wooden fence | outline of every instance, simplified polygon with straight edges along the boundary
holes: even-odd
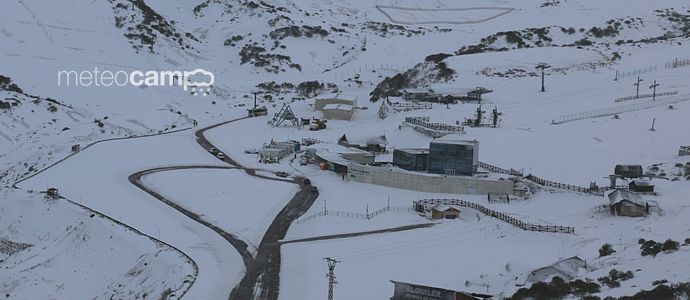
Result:
[[[527,174],[524,178],[540,185],[550,187],[567,190],[577,192],[584,193],[588,193],[596,195],[603,196],[604,192],[597,188],[588,188],[580,186],[573,185],[552,181],[546,180],[535,176],[531,174]]]
[[[421,110],[426,109],[432,109],[432,104],[430,103],[410,103],[406,102],[404,103],[392,102],[388,102],[389,106],[391,106],[394,110],[399,111]]]
[[[644,94],[637,96],[631,96],[621,97],[614,100],[616,102],[620,102],[632,100],[637,99],[649,98],[656,97],[660,97],[673,95],[677,95],[679,91],[671,91],[673,92],[668,92],[652,94]]]
[[[414,212],[414,208],[410,208],[391,206],[387,206],[385,207],[370,213],[362,213],[350,212],[334,210],[325,210],[299,219],[294,223],[298,224],[303,223],[307,221],[326,216],[331,216],[346,217],[360,219],[364,219],[369,220],[384,213],[389,212],[403,212],[405,213]]]
[[[495,218],[524,230],[529,231],[560,233],[565,233],[574,234],[575,230],[574,227],[567,226],[535,224],[524,222],[516,218],[504,213],[489,209],[479,204],[458,199],[423,199],[414,202],[416,211],[426,210],[426,208],[437,204],[452,205],[474,209],[485,215]]]
[[[519,176],[521,177],[523,176],[522,172],[519,171],[514,169],[506,169],[493,165],[484,162],[478,161],[478,166],[491,172],[496,173],[506,174],[515,176]]]
[[[603,196],[603,190],[596,188],[589,188],[557,182],[548,180],[529,174],[525,177],[522,172],[514,169],[507,169],[479,161],[478,166],[491,172],[505,174],[522,177],[537,184],[544,186],[572,191],[576,192],[587,193],[600,196]]]
[[[661,99],[656,99],[656,101],[649,100],[647,101],[617,106],[582,112],[564,115],[561,116],[557,119],[552,120],[552,124],[560,124],[568,122],[590,118],[595,118],[619,114],[634,111],[672,104],[690,100],[690,94],[681,94],[679,95],[667,96]]]
[[[453,125],[442,123],[435,123],[429,122],[429,117],[406,117],[405,120],[404,125],[409,125],[416,131],[431,137],[435,139],[449,134],[460,133],[464,133],[464,126]]]

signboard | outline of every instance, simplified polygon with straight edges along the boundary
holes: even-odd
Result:
[[[391,300],[456,300],[456,293],[455,291],[437,288],[406,283],[401,282],[391,281],[395,284],[394,290],[394,294]]]

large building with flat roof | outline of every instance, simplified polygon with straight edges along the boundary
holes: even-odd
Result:
[[[411,171],[422,171],[426,172],[428,169],[428,165],[429,149],[419,148],[409,148],[405,149],[395,149],[393,153],[393,164],[403,169]]]
[[[428,172],[431,173],[449,175],[472,175],[477,172],[479,146],[478,141],[435,140],[430,143],[428,165]]]

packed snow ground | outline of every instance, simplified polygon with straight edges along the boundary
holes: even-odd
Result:
[[[63,195],[86,206],[110,216],[143,232],[160,239],[189,255],[199,266],[199,276],[189,292],[189,297],[217,297],[229,294],[234,282],[238,282],[244,272],[244,266],[241,258],[234,248],[216,233],[190,219],[131,184],[127,179],[130,174],[148,168],[177,164],[181,161],[191,164],[208,165],[218,164],[217,160],[205,151],[195,142],[193,132],[188,131],[162,136],[100,143],[40,174],[20,184],[19,187],[26,189],[43,190],[51,186],[58,186]]]
[[[172,299],[179,299],[194,282],[196,275],[195,265],[184,254],[166,245],[142,235],[62,199],[46,198],[45,194],[33,193],[17,190],[4,190],[0,210],[0,267],[4,270],[0,276],[0,291],[4,297],[12,299],[72,299],[153,298],[168,297]]]
[[[266,230],[278,213],[297,191],[297,187],[293,184],[281,182],[272,182],[268,183],[248,175],[242,170],[178,170],[144,176],[144,183],[163,195],[188,209],[200,214],[207,220],[236,235],[250,245],[250,251],[255,252]]]

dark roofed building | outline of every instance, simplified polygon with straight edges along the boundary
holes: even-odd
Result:
[[[643,169],[641,165],[616,165],[614,170],[614,174],[617,175],[622,178],[636,178],[643,177]]]
[[[629,183],[629,187],[631,191],[639,193],[654,193],[654,189],[655,185],[648,181],[644,180],[634,180]]]
[[[413,149],[395,149],[393,153],[393,164],[403,169],[411,171],[428,171],[428,164],[429,150],[421,148],[415,148]]]
[[[476,172],[478,163],[478,141],[464,141],[442,140],[435,140],[430,143],[428,173],[451,175],[472,175]]]
[[[417,300],[421,299],[436,300],[481,300],[492,299],[491,295],[482,294],[457,291],[446,289],[426,286],[395,281],[390,280],[394,285],[394,295],[389,300]]]
[[[386,152],[387,139],[385,135],[369,137],[370,138],[350,139],[344,134],[338,141],[338,144],[346,147],[350,147],[359,149],[371,152],[380,153]]]

